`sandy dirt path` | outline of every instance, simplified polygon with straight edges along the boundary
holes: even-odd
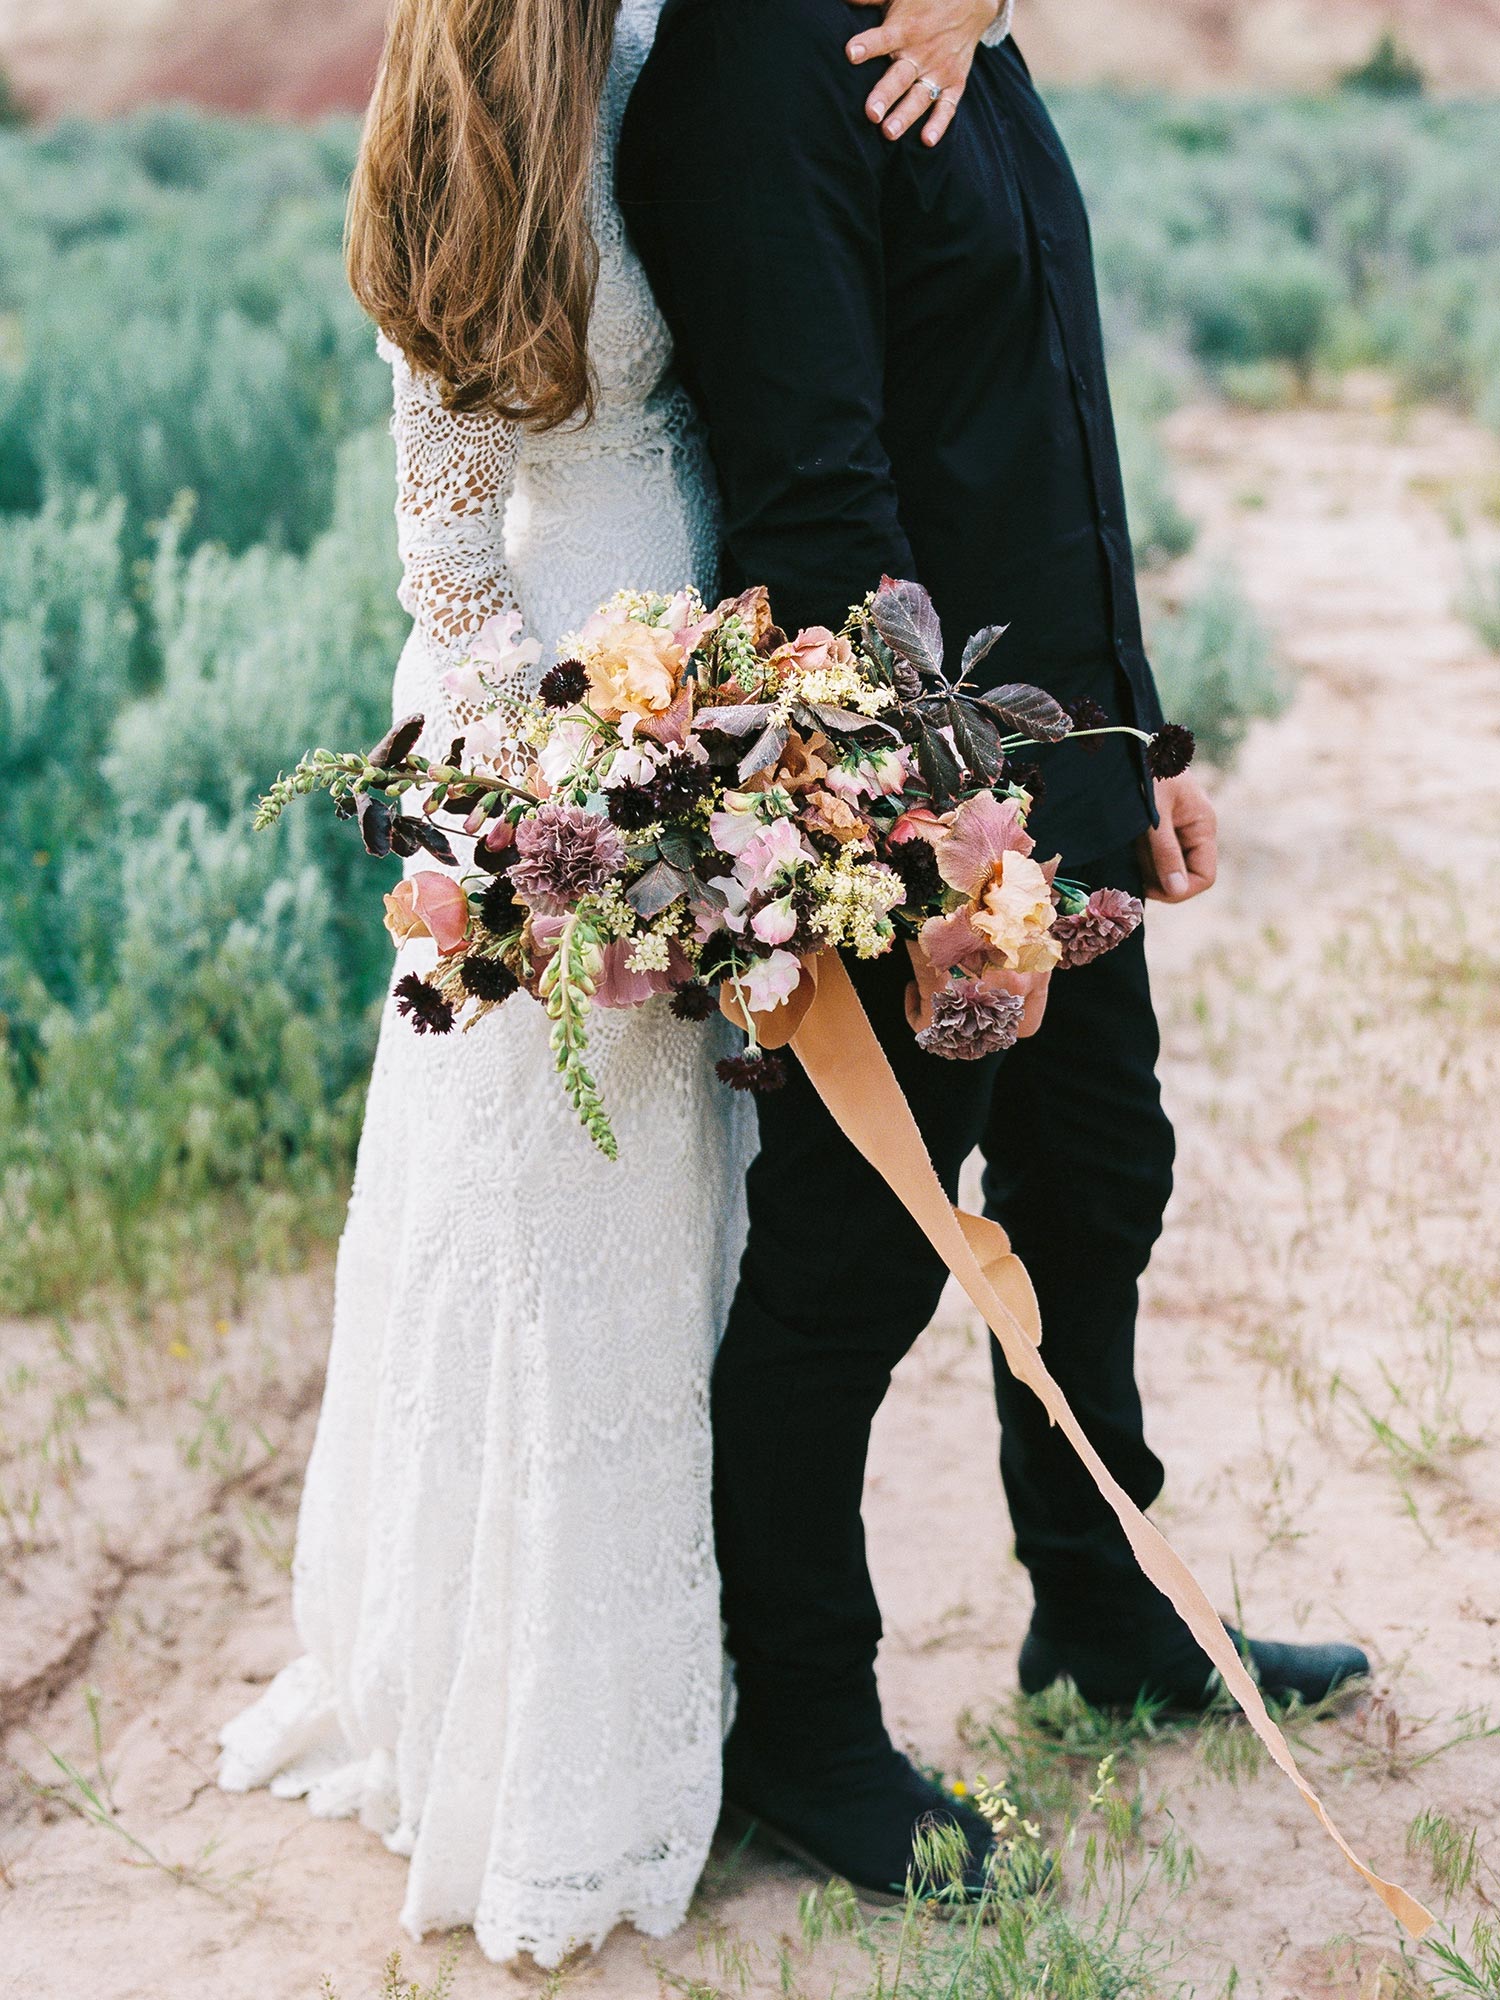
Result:
[[[1304,1732],[1309,1769],[1358,1848],[1430,1891],[1425,1864],[1404,1854],[1408,1826],[1424,1808],[1490,1828],[1500,1807],[1500,1232],[1493,1155],[1500,1132],[1500,926],[1487,876],[1500,852],[1500,667],[1453,612],[1467,564],[1496,549],[1500,449],[1443,413],[1393,411],[1370,386],[1338,407],[1262,415],[1188,409],[1170,428],[1185,501],[1204,533],[1169,592],[1229,551],[1300,684],[1290,712],[1255,732],[1221,794],[1225,870],[1216,894],[1151,924],[1169,1100],[1181,1134],[1179,1190],[1148,1288],[1141,1352],[1153,1440],[1170,1468],[1159,1519],[1220,1600],[1269,1634],[1353,1633],[1379,1663],[1376,1698]],[[0,1770],[0,1992],[40,2000],[310,2000],[326,1973],[346,2000],[373,1997],[388,1952],[430,1978],[441,1943],[410,1944],[396,1928],[403,1864],[357,1825],[314,1823],[298,1804],[222,1797],[210,1784],[213,1733],[292,1652],[285,1567],[318,1386],[328,1282],[321,1273],[276,1288],[220,1322],[187,1310],[153,1337],[29,1327],[8,1333],[0,1432],[8,1546],[0,1561],[0,1717],[12,1761]],[[950,1773],[976,1769],[972,1721],[1007,1703],[1028,1601],[991,1469],[996,1443],[984,1336],[954,1309],[919,1342],[879,1420],[868,1490],[872,1557],[888,1621],[882,1678],[897,1735]],[[1230,1777],[1194,1743],[1166,1743],[1128,1769],[1144,1790],[1146,1848],[1173,1822],[1197,1850],[1197,1875],[1161,1919],[1181,1948],[1181,1975],[1206,1997],[1236,1968],[1243,1996],[1376,1995],[1392,1929],[1274,1775]],[[861,1991],[847,1948],[810,1959],[796,1943],[798,1872],[757,1854],[717,1857],[693,1926],[662,1948],[625,1933],[569,1972],[562,1990],[609,2000],[649,2000],[667,1975],[701,1993],[776,1993],[782,1939],[810,2000]],[[491,1967],[463,1944],[457,1998],[543,1992],[535,1971]]]

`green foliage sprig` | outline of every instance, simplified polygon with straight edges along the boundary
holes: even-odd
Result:
[[[591,1140],[609,1160],[618,1159],[618,1145],[592,1074],[585,1061],[587,1042],[586,1023],[602,964],[603,938],[589,917],[581,909],[568,917],[556,950],[542,973],[537,992],[553,1024],[550,1042],[566,1092]]]

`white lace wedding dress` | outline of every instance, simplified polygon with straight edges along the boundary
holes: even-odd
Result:
[[[578,1128],[552,1070],[544,1013],[522,994],[471,1033],[420,1039],[386,1007],[338,1273],[327,1388],[303,1499],[294,1571],[295,1619],[306,1652],[222,1733],[221,1784],[307,1797],[314,1814],[358,1815],[410,1861],[402,1922],[415,1934],[468,1923],[492,1959],[529,1951],[546,1967],[626,1919],[659,1936],[681,1921],[709,1847],[718,1807],[723,1669],[709,1502],[708,1370],[740,1251],[742,1184],[754,1120],[712,1074],[720,1030],[676,1022],[659,1001],[633,1013],[594,1015],[595,1063],[620,1140],[620,1164],[606,1163]],[[618,587],[715,586],[714,505],[690,409],[668,379],[669,343],[609,192],[614,139],[626,95],[648,48],[660,0],[624,0],[603,112],[594,206],[603,263],[590,342],[602,393],[597,420],[584,430],[533,437],[488,416],[453,415],[393,350],[404,604],[416,622],[396,675],[394,714],[423,710],[435,748],[458,731],[439,681],[489,614],[515,606],[545,650]]]

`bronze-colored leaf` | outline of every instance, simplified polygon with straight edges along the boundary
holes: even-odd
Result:
[[[429,819],[404,816],[401,824],[412,827],[412,836],[416,843],[439,861],[451,866],[457,866],[457,856],[446,834]]]
[[[1044,691],[1028,684],[1007,684],[989,691],[976,703],[1006,731],[1023,734],[1038,742],[1051,743],[1061,741],[1073,728],[1072,719],[1055,699]]]
[[[965,676],[985,658],[1008,629],[1008,625],[991,625],[983,628],[971,636],[964,649],[961,664],[961,678]]]
[[[795,718],[803,722],[804,727],[817,726],[831,733],[854,735],[867,732],[878,732],[899,739],[899,732],[892,725],[874,717],[866,716],[838,706],[821,704],[798,704],[794,712]],[[802,719],[810,717],[810,724]]]
[[[873,600],[870,617],[878,633],[898,659],[905,660],[921,672],[935,675],[942,668],[943,648],[940,622],[928,591],[915,582],[884,578]]]
[[[695,913],[716,914],[727,906],[727,896],[710,882],[703,879],[695,873],[690,873],[688,895],[690,904]]]
[[[391,852],[392,841],[391,836],[392,808],[384,800],[369,793],[359,795],[357,810],[361,835],[367,853],[376,858],[383,858]]]
[[[998,729],[994,721],[970,700],[955,698],[948,705],[949,718],[958,751],[969,771],[984,785],[993,785],[997,779],[1003,759]]]
[[[404,762],[414,747],[424,726],[425,720],[423,714],[413,714],[397,722],[369,753],[369,762],[382,769],[392,769]]]
[[[958,789],[961,775],[958,762],[945,737],[936,728],[923,724],[917,740],[916,753],[919,770],[934,799],[940,800],[952,797]]]
[[[689,873],[664,860],[656,863],[625,891],[627,899],[639,915],[648,921],[660,914],[689,892],[693,879]]]
[[[702,708],[695,717],[695,726],[700,730],[710,730],[733,736],[745,735],[758,728],[764,727],[771,713],[770,706],[761,702]]]
[[[685,870],[691,870],[697,855],[697,847],[691,834],[679,827],[668,826],[664,828],[659,838],[657,850],[660,857]]]
[[[738,767],[738,777],[742,784],[761,770],[774,766],[786,744],[789,732],[785,725],[772,724],[767,727],[741,760]]]

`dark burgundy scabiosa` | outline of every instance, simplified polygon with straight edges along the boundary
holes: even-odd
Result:
[[[445,1034],[453,1030],[455,1018],[453,1005],[433,984],[413,972],[399,980],[395,989],[398,1013],[410,1019],[417,1034]]]
[[[958,979],[939,989],[933,997],[933,1023],[916,1035],[917,1044],[926,1052],[947,1059],[974,1060],[1011,1047],[1016,1041],[1025,1003],[1018,997],[976,979]]]
[[[908,905],[925,906],[940,900],[946,886],[937,865],[935,850],[929,841],[918,835],[888,847],[883,858],[905,885],[906,893],[904,900]]]
[[[747,1054],[720,1059],[715,1065],[717,1077],[736,1091],[764,1094],[783,1088],[787,1079],[786,1065],[779,1056],[763,1051],[756,1056]]]
[[[1162,779],[1170,779],[1184,772],[1193,760],[1196,744],[1192,730],[1181,724],[1167,723],[1155,732],[1146,748],[1146,761],[1152,776]]]
[[[1113,887],[1093,891],[1084,910],[1071,914],[1061,914],[1054,919],[1050,934],[1063,950],[1060,965],[1064,968],[1075,968],[1089,963],[1125,940],[1143,922],[1143,903],[1137,898]]]
[[[501,960],[471,952],[464,957],[459,968],[460,981],[467,995],[482,1002],[501,1003],[511,997],[519,988],[519,980]]]
[[[1071,700],[1059,703],[1071,718],[1076,730],[1093,730],[1108,726],[1109,720],[1107,712],[1099,702],[1091,697],[1082,696]]]
[[[1030,795],[1033,810],[1039,808],[1043,802],[1046,790],[1045,781],[1039,766],[1034,763],[1022,765],[1007,765],[1006,781],[1011,785],[1026,791]]]
[[[580,661],[568,660],[557,664],[542,677],[539,686],[540,697],[547,706],[563,710],[581,700],[588,691],[589,683],[587,671]]]
[[[534,911],[544,914],[565,914],[583,897],[618,875],[626,861],[625,845],[619,831],[607,820],[580,807],[547,802],[518,824],[516,838],[517,859],[509,874],[516,891]]]
[[[675,817],[691,812],[694,806],[709,793],[715,781],[708,766],[689,756],[678,754],[669,757],[662,762],[650,787],[656,801],[658,817]]]
[[[524,921],[525,913],[518,903],[508,874],[497,876],[488,884],[478,899],[478,914],[485,929],[498,936],[505,936],[519,929]]]
[[[702,1022],[718,1011],[718,1002],[714,990],[700,980],[690,980],[680,984],[673,989],[670,1005],[670,1010],[676,1019],[686,1022]]]
[[[1109,722],[1108,714],[1099,702],[1087,695],[1060,704],[1072,719],[1075,732],[1089,732],[1107,727]],[[1096,755],[1104,746],[1098,737],[1090,736],[1080,745],[1086,755]]]
[[[614,824],[627,831],[636,831],[655,823],[661,815],[653,787],[648,784],[629,782],[612,788],[606,793],[609,815]]]

